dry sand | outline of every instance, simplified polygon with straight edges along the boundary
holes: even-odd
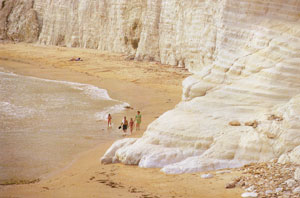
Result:
[[[22,43],[16,44],[3,42],[0,46],[0,67],[19,74],[55,80],[63,80],[90,84],[107,89],[110,97],[129,103],[133,109],[129,109],[124,112],[113,115],[113,123],[120,124],[121,118],[125,113],[128,117],[133,117],[138,109],[142,112],[143,120],[140,132],[136,132],[130,137],[141,137],[147,125],[164,112],[173,108],[181,99],[181,81],[190,74],[186,70],[156,63],[129,61],[125,60],[126,56],[118,54],[110,54],[89,49],[74,49],[50,46],[42,46]],[[136,166],[128,166],[120,164],[101,165],[99,159],[113,142],[108,142],[82,154],[63,170],[57,171],[44,178],[38,183],[17,185],[0,186],[0,198],[9,197],[74,197],[87,198],[92,197],[107,198],[122,197],[126,198],[133,197],[148,198],[152,197],[171,198],[181,197],[186,198],[199,197],[203,198],[210,197],[227,198],[240,197],[243,190],[238,188],[232,189],[225,189],[225,185],[240,174],[237,170],[230,173],[218,174],[211,172],[215,176],[210,179],[201,179],[202,173],[174,175],[167,175],[156,169],[143,169]],[[68,61],[72,58],[81,57],[84,61]]]

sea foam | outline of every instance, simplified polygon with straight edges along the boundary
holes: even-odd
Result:
[[[54,80],[37,78],[38,77],[26,76],[21,76],[11,72],[1,72],[0,70],[0,76],[4,76],[17,77],[17,76],[39,81],[43,82],[47,82],[59,84],[66,85],[73,89],[82,91],[82,93],[88,96],[92,99],[97,100],[101,100],[112,101],[117,103],[119,103],[112,106],[106,107],[101,111],[96,113],[94,115],[97,120],[106,120],[108,114],[112,114],[117,113],[123,110],[126,106],[130,106],[128,103],[117,100],[111,98],[108,93],[107,90],[97,87],[93,85],[74,82]],[[5,102],[1,101],[0,102],[0,112],[1,112],[6,115],[9,115],[17,117],[24,117],[34,112],[34,109],[17,106],[6,101]],[[1,89],[1,85],[0,83],[0,87]]]
[[[36,111],[36,110],[32,108],[19,106],[12,104],[8,102],[6,102],[0,101],[0,116],[2,116],[13,117],[17,119],[20,118],[24,118],[29,116],[35,113]]]
[[[124,109],[127,105],[128,106],[130,105],[127,103],[123,103],[121,104],[117,104],[113,106],[108,107],[103,110],[100,112],[95,113],[95,118],[98,120],[106,120],[108,115],[108,114],[112,114],[117,113]]]
[[[65,167],[80,153],[90,149],[102,143],[114,140],[122,136],[117,130],[113,130],[107,133],[107,127],[105,123],[96,121],[100,119],[106,119],[106,115],[121,112],[128,104],[121,101],[112,99],[108,94],[107,90],[99,88],[93,85],[73,82],[43,79],[34,77],[25,76],[7,72],[0,68],[0,174],[0,183],[4,182],[12,178],[25,179],[35,179]]]

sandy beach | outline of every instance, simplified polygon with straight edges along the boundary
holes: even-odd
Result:
[[[124,113],[129,117],[133,117],[137,110],[141,110],[143,118],[141,131],[133,133],[132,137],[141,137],[149,124],[163,113],[173,108],[181,100],[181,81],[191,74],[185,69],[159,64],[155,62],[140,62],[129,60],[123,55],[100,52],[96,50],[88,49],[68,48],[21,43],[17,44],[3,42],[0,46],[0,67],[17,74],[55,80],[60,80],[90,84],[107,90],[111,98],[129,103],[131,108],[117,114],[113,114],[113,122],[115,126],[119,124]],[[43,178],[37,183],[17,185],[6,185],[0,186],[0,198],[17,197],[93,197],[108,198],[121,197],[128,198],[132,197],[149,198],[174,198],[181,197],[186,198],[199,197],[203,198],[216,197],[240,197],[243,190],[238,188],[226,189],[225,185],[241,173],[236,171],[220,174],[213,172],[214,177],[210,179],[201,179],[201,173],[174,175],[167,175],[156,169],[144,169],[137,167],[118,164],[101,165],[99,159],[113,142],[108,142],[81,154],[67,167]],[[70,59],[79,57],[84,61],[70,61]]]

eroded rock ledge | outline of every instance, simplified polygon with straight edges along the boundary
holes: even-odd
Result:
[[[142,167],[160,167],[165,173],[177,173],[201,171],[241,166],[253,162],[265,162],[278,157],[280,163],[288,162],[299,163],[300,129],[299,121],[300,109],[300,71],[299,67],[300,59],[300,27],[299,23],[300,1],[246,1],[201,1],[201,8],[205,8],[206,12],[200,12],[200,8],[193,2],[182,4],[192,6],[194,15],[187,17],[188,9],[183,9],[185,14],[180,16],[190,18],[188,29],[184,29],[184,35],[189,34],[189,41],[180,43],[184,46],[193,41],[199,45],[190,46],[186,49],[178,45],[174,48],[176,52],[180,51],[185,54],[186,63],[194,57],[194,64],[184,64],[195,74],[186,79],[183,83],[183,100],[175,109],[165,113],[150,125],[142,138],[134,140],[130,139],[115,143],[109,151],[103,156],[102,161],[119,162],[127,164],[136,164]],[[172,52],[168,52],[169,56],[165,59],[160,52],[161,59],[171,63]],[[170,47],[178,43],[169,36],[172,41]],[[202,37],[191,36],[196,34]],[[195,25],[192,19],[196,20]]]

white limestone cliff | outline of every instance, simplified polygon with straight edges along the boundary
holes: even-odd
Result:
[[[129,54],[134,53],[138,46],[141,29],[141,18],[145,8],[145,1],[141,0],[121,1],[91,0],[70,0],[44,1],[38,0],[35,4],[37,9],[41,16],[40,18],[42,26],[42,30],[39,39],[39,43],[50,45],[59,45],[71,47],[93,48],[113,52],[121,52]]]
[[[28,10],[35,13],[33,18],[37,18],[39,32],[32,34],[32,40],[38,40],[40,44],[74,47],[92,48],[114,52],[119,52],[134,56],[138,60],[154,60],[166,64],[185,67],[194,72],[198,73],[210,65],[226,70],[233,66],[229,73],[237,73],[241,72],[244,59],[260,50],[265,48],[279,32],[286,32],[288,27],[299,21],[299,0],[284,1],[280,0],[255,1],[245,0],[241,1],[221,0],[182,1],[178,0],[130,0],[126,1],[88,0],[0,0],[1,7],[0,12],[0,35],[8,29],[7,18],[14,16],[10,21],[19,23],[19,18],[27,15]],[[20,36],[25,33],[19,28],[11,28],[10,32]],[[221,82],[223,74],[218,74],[222,76],[214,76]],[[274,64],[270,59],[265,65]],[[284,24],[288,23],[281,27],[274,27],[278,24]],[[8,37],[0,37],[2,40]]]
[[[123,147],[117,142],[112,146],[115,150],[112,161],[128,164],[136,164],[142,167],[158,167],[167,173],[178,173],[200,171],[240,166],[247,163],[267,161],[278,157],[280,162],[290,162],[299,163],[300,127],[299,123],[300,103],[300,1],[221,1],[207,1],[184,3],[178,1],[161,1],[168,6],[174,6],[171,13],[165,13],[161,10],[160,28],[165,23],[164,14],[169,18],[181,16],[187,20],[181,21],[181,28],[176,28],[180,20],[168,21],[169,28],[160,29],[160,37],[168,31],[169,37],[159,41],[160,57],[163,62],[176,65],[180,61],[195,74],[183,81],[183,100],[175,109],[167,112],[150,124],[143,137]],[[106,153],[101,159],[103,163],[107,162],[111,159]],[[180,16],[180,8],[185,8]],[[230,124],[234,120],[237,124]],[[183,7],[188,5],[190,9]],[[183,38],[189,38],[188,42]]]

